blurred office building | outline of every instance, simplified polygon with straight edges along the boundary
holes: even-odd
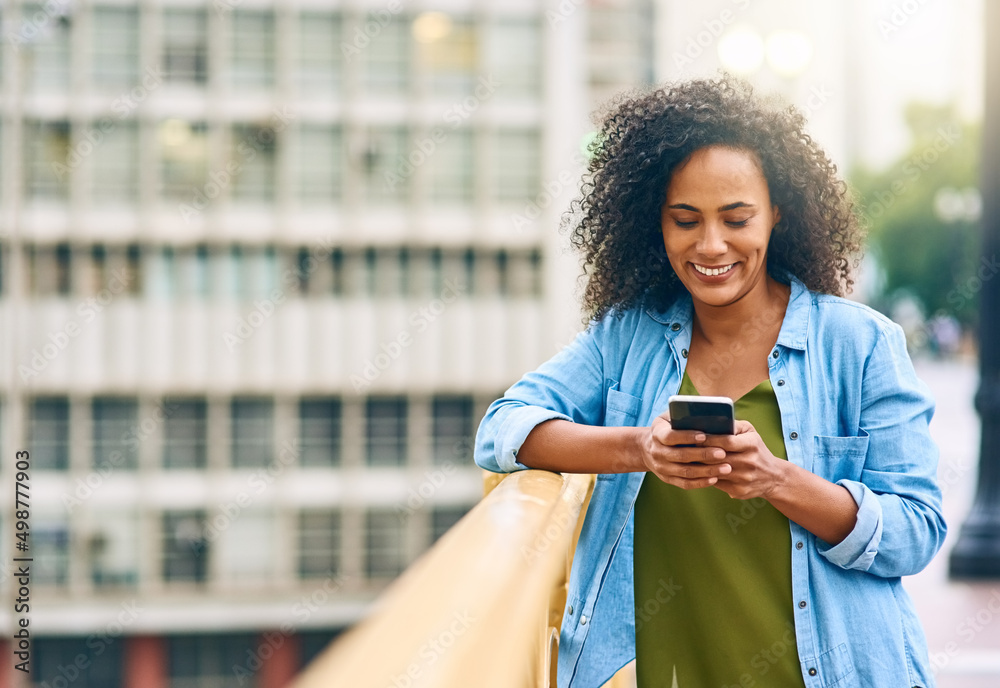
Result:
[[[556,227],[578,184],[590,109],[613,91],[652,78],[650,2],[418,1],[222,0],[11,0],[3,3],[0,61],[0,444],[3,454],[0,538],[5,560],[30,555],[31,684],[50,687],[205,688],[282,685],[339,632],[362,618],[375,596],[479,500],[482,476],[472,463],[471,438],[487,405],[519,376],[553,354],[580,326],[573,291],[579,270]],[[31,452],[28,550],[16,550],[15,451]],[[21,615],[13,611],[18,584],[4,563],[0,628],[9,640]],[[18,673],[8,640],[0,644],[0,685],[14,685]]]

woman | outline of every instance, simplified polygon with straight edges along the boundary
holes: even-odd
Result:
[[[599,686],[635,656],[639,687],[833,686],[902,687],[933,685],[923,631],[899,578],[920,571],[941,547],[945,534],[936,475],[937,452],[927,432],[934,402],[913,371],[900,327],[867,307],[841,298],[860,249],[861,231],[835,167],[805,132],[802,115],[762,103],[744,84],[727,78],[683,83],[619,102],[603,120],[571,237],[585,255],[587,328],[569,347],[512,386],[488,411],[478,431],[476,462],[498,473],[530,468],[599,474],[574,559],[559,651],[558,686]],[[738,422],[734,436],[673,430],[665,410],[670,394],[725,395],[735,400]]]

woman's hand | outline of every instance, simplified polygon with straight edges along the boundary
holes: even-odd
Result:
[[[695,489],[714,485],[730,473],[732,469],[726,459],[726,451],[718,447],[703,445],[709,437],[701,431],[672,429],[669,416],[666,411],[655,419],[640,443],[641,457],[645,469],[653,473],[664,482],[685,489]]]
[[[840,543],[855,527],[858,507],[848,490],[788,461],[776,458],[769,450],[750,422],[737,420],[735,435],[709,435],[702,444],[705,450],[724,451],[724,463],[732,468],[715,483],[715,487],[727,493],[730,497],[743,500],[762,497],[788,518],[832,545]]]
[[[735,435],[710,435],[702,445],[706,447],[716,447],[725,451],[725,462],[731,466],[731,471],[719,479],[715,486],[733,498],[743,500],[761,497],[770,501],[770,497],[774,492],[786,479],[788,462],[777,458],[768,449],[763,440],[749,421],[737,420]]]

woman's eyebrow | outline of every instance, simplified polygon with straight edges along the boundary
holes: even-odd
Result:
[[[752,209],[756,207],[755,205],[740,201],[721,206],[718,210],[722,212],[739,208],[747,208]]]
[[[724,205],[718,208],[719,213],[739,208],[747,208],[752,209],[756,207],[755,205],[740,201]],[[699,209],[687,204],[680,203],[668,206],[669,209],[678,209],[696,212],[700,212]]]

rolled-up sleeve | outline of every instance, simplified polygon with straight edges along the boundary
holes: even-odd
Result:
[[[478,466],[494,472],[513,472],[527,467],[517,462],[517,453],[532,429],[546,420],[558,419],[598,426],[603,422],[605,390],[604,362],[609,347],[614,348],[614,340],[623,323],[610,314],[598,322],[592,324],[554,357],[523,377],[506,391],[504,396],[491,404],[480,424],[476,438],[474,458]]]
[[[881,505],[875,494],[861,482],[841,480],[836,483],[846,488],[851,494],[858,507],[855,527],[844,540],[834,546],[821,545],[820,551],[829,561],[844,568],[866,570],[870,568],[878,551],[878,545],[882,536],[883,522]]]
[[[858,507],[856,523],[851,533],[835,546],[822,546],[819,551],[830,562],[841,567],[865,571],[881,577],[895,577],[917,573],[925,567],[943,544],[946,527],[941,508],[941,493],[937,478],[938,450],[930,436],[929,425],[935,404],[925,384],[917,377],[907,352],[902,329],[890,322],[881,332],[865,368],[862,386],[860,428],[869,435],[868,449],[860,479],[837,481],[850,492]]]

